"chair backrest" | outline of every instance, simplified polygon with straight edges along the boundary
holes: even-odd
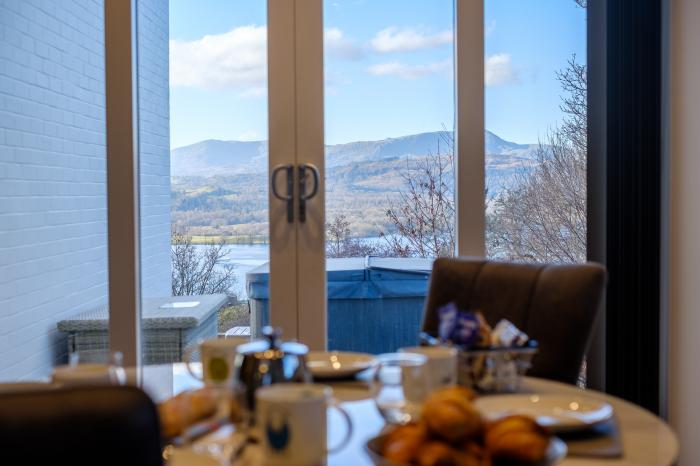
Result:
[[[539,343],[539,353],[534,359],[529,375],[571,383],[576,383],[583,358],[587,349],[594,324],[599,311],[606,282],[606,272],[604,267],[595,263],[572,265],[527,264],[495,262],[480,259],[437,259],[434,263],[422,327],[423,331],[433,335],[437,335],[438,323],[437,308],[453,300],[462,309],[482,310],[487,321],[493,325],[503,318],[508,319]]]
[[[156,407],[144,392],[134,387],[87,387],[71,389],[35,390],[0,394],[0,450],[4,464],[30,465],[113,466],[162,466],[161,441]]]

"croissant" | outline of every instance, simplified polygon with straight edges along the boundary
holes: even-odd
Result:
[[[399,463],[411,463],[417,455],[418,451],[427,439],[427,431],[426,426],[422,423],[416,423],[399,427],[390,433],[387,437],[382,446],[382,455],[391,461]]]
[[[492,455],[495,464],[506,464],[535,465],[540,463],[544,460],[550,437],[549,433],[532,419],[526,416],[520,416],[516,415],[503,418],[487,426],[484,438],[485,445]]]
[[[482,418],[470,400],[473,392],[459,388],[450,388],[436,391],[425,402],[422,413],[422,417],[425,421],[430,432],[452,443],[463,441],[480,433],[482,429]]]

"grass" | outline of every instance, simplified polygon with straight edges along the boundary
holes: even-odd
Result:
[[[235,326],[250,326],[250,317],[248,303],[247,301],[243,301],[221,309],[218,314],[218,332],[223,333]]]

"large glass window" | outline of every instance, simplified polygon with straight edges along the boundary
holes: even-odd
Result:
[[[485,0],[485,96],[487,216],[487,250],[489,257],[497,259],[536,262],[582,262],[586,260],[586,143],[587,121],[586,18],[585,0],[548,0],[533,2],[514,0]]]

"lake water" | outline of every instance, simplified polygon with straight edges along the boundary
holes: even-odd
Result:
[[[256,267],[269,261],[269,244],[232,244],[224,247],[228,253],[225,264],[233,265],[236,278],[236,283],[234,287],[234,291],[239,298],[245,300],[247,296],[245,289],[245,277],[248,272]],[[375,236],[374,238],[361,238],[362,242],[377,244],[386,240]],[[207,246],[200,245],[196,245],[197,250],[203,250]]]

